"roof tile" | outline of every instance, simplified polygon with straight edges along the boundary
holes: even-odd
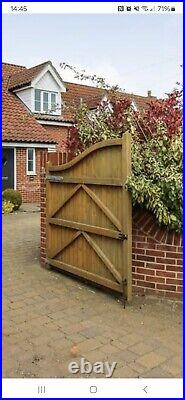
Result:
[[[13,74],[10,78],[8,86],[8,88],[13,90],[13,89],[22,87],[26,85],[29,85],[34,78],[42,71],[43,67],[49,63],[51,62],[45,62],[43,63],[38,65],[30,68],[29,69],[25,68],[18,72]]]

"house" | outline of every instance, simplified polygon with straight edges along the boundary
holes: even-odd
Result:
[[[59,74],[50,61],[48,61],[30,68],[3,62],[3,127],[2,140],[3,154],[2,160],[3,178],[3,189],[8,188],[12,188],[17,189],[21,192],[24,202],[40,202],[40,178],[42,170],[42,162],[43,154],[48,151],[65,150],[64,145],[64,141],[68,134],[70,128],[73,124],[73,114],[69,111],[70,107],[79,105],[82,101],[89,105],[90,108],[96,108],[99,103],[105,95],[104,90],[95,87],[84,85],[64,82]],[[128,94],[124,94],[132,99],[133,107],[136,109],[146,107],[151,94],[146,97]]]

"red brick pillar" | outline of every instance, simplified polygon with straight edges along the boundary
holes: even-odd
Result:
[[[40,204],[41,212],[41,233],[40,252],[40,261],[41,265],[45,266],[46,260],[46,178],[46,162],[49,162],[48,161],[52,164],[56,165],[60,165],[66,163],[68,160],[68,154],[64,151],[65,152],[44,153],[42,153],[41,164],[41,177],[40,182],[41,180],[40,187],[41,194],[40,196],[41,200]]]
[[[40,200],[41,215],[41,219],[40,223],[41,229],[41,234],[40,253],[40,259],[41,265],[45,265],[46,255],[46,182],[45,178],[46,174],[45,167],[47,160],[47,154],[49,153],[44,153],[42,154],[41,167],[41,185],[40,189],[41,193],[40,196],[41,202]]]

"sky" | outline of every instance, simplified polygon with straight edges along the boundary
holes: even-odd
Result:
[[[65,62],[73,66],[78,70],[85,70],[89,74],[95,74],[106,79],[106,82],[112,85],[117,84],[127,92],[147,96],[147,91],[151,90],[154,96],[161,97],[174,88],[177,81],[182,82],[182,40],[182,15],[122,15],[106,15],[54,14],[50,15],[46,14],[40,15],[35,14],[19,15],[11,15],[3,14],[3,61],[30,67],[50,59],[64,80],[76,82],[71,71],[65,71],[60,68],[60,63]]]

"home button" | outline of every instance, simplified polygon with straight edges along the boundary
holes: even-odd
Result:
[[[97,386],[90,386],[90,393],[97,393]]]

